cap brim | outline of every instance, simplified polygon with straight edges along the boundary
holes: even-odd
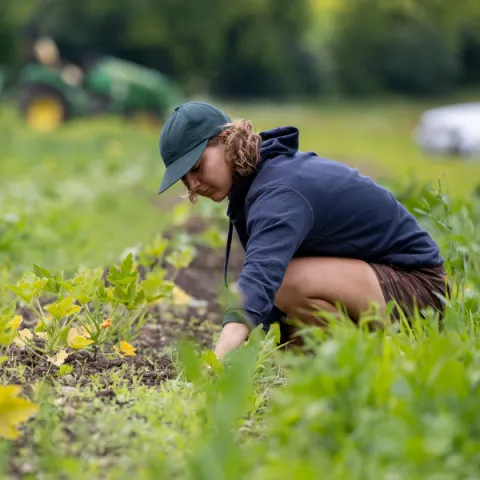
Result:
[[[172,186],[188,173],[191,168],[195,165],[203,153],[209,140],[207,139],[195,147],[186,154],[176,160],[172,164],[167,167],[160,187],[158,191],[159,195]]]

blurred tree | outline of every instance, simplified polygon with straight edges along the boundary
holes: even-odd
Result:
[[[7,3],[0,3],[0,65],[11,67],[16,63],[18,55],[18,51],[15,32],[15,24],[12,17],[12,11],[11,6]]]
[[[445,0],[392,0],[385,2],[378,0],[359,0],[349,3],[338,15],[335,34],[331,44],[336,66],[338,80],[344,90],[353,93],[367,93],[385,89],[414,94],[442,93],[456,86],[462,76],[461,45],[461,30],[479,9],[477,1],[463,0],[452,2]]]
[[[310,12],[308,2],[298,1],[294,3],[289,0],[265,0],[258,2],[250,1],[248,7],[239,11],[235,20],[228,27],[223,44],[222,56],[214,76],[214,91],[219,94],[234,96],[238,98],[257,96],[275,98],[291,95],[299,96],[317,94],[321,87],[321,72],[318,68],[318,61],[305,46],[305,39],[310,27]]]
[[[480,84],[480,25],[476,28],[468,28],[463,31],[462,61],[464,68],[464,75],[462,80],[467,84]]]
[[[180,81],[187,92],[204,92],[220,96],[240,98],[257,97],[284,98],[290,96],[316,95],[338,84],[339,90],[357,94],[387,90],[419,94],[446,91],[464,81],[478,81],[480,76],[479,55],[480,9],[478,0],[337,0],[233,0],[229,1],[205,0],[21,0],[2,3],[0,7],[0,60],[15,50],[7,46],[14,33],[23,31],[23,40],[46,34],[54,38],[64,59],[86,67],[96,55],[112,54],[160,70]]]
[[[429,23],[425,23],[411,15],[396,15],[390,23],[390,32],[378,49],[378,59],[379,73],[384,87],[389,90],[417,94],[435,94],[445,92],[455,86],[460,78],[462,67],[458,51],[448,44],[436,27]]]
[[[463,81],[468,84],[480,84],[480,5],[475,9],[470,10],[472,14],[468,23],[462,28],[461,35],[462,44],[461,45],[461,54],[464,71]]]

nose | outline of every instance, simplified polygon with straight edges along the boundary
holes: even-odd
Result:
[[[194,191],[199,187],[200,183],[193,172],[189,172],[184,176],[186,186],[190,191]]]

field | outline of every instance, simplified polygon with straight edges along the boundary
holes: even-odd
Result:
[[[72,123],[54,134],[36,135],[24,129],[11,109],[3,109],[0,118],[0,275],[0,478],[51,479],[189,478],[201,480],[294,478],[447,480],[480,478],[480,403],[480,332],[480,161],[425,157],[412,143],[411,130],[425,105],[389,101],[375,104],[299,106],[224,105],[233,117],[251,117],[259,130],[286,123],[300,126],[302,148],[351,164],[388,186],[439,242],[453,288],[442,330],[431,313],[411,319],[412,326],[394,325],[373,333],[345,322],[333,322],[329,333],[316,329],[304,331],[307,350],[303,353],[277,348],[277,328],[266,336],[257,331],[248,343],[221,366],[210,353],[221,324],[222,305],[228,293],[221,286],[226,227],[225,205],[189,204],[179,186],[160,198],[156,193],[163,173],[157,147],[159,133],[140,130],[117,119],[92,119]],[[236,246],[230,271],[231,282],[242,265],[242,252]]]

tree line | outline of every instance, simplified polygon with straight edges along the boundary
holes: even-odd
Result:
[[[334,93],[360,96],[390,91],[410,95],[442,94],[466,85],[480,83],[480,3],[476,0],[349,0],[86,0],[23,0],[16,2],[4,2],[0,8],[0,63],[21,66],[32,40],[46,34],[54,38],[64,59],[82,66],[94,55],[112,54],[160,70],[180,83],[187,92],[201,92],[232,99],[262,98],[281,99],[300,97],[310,98]]]

